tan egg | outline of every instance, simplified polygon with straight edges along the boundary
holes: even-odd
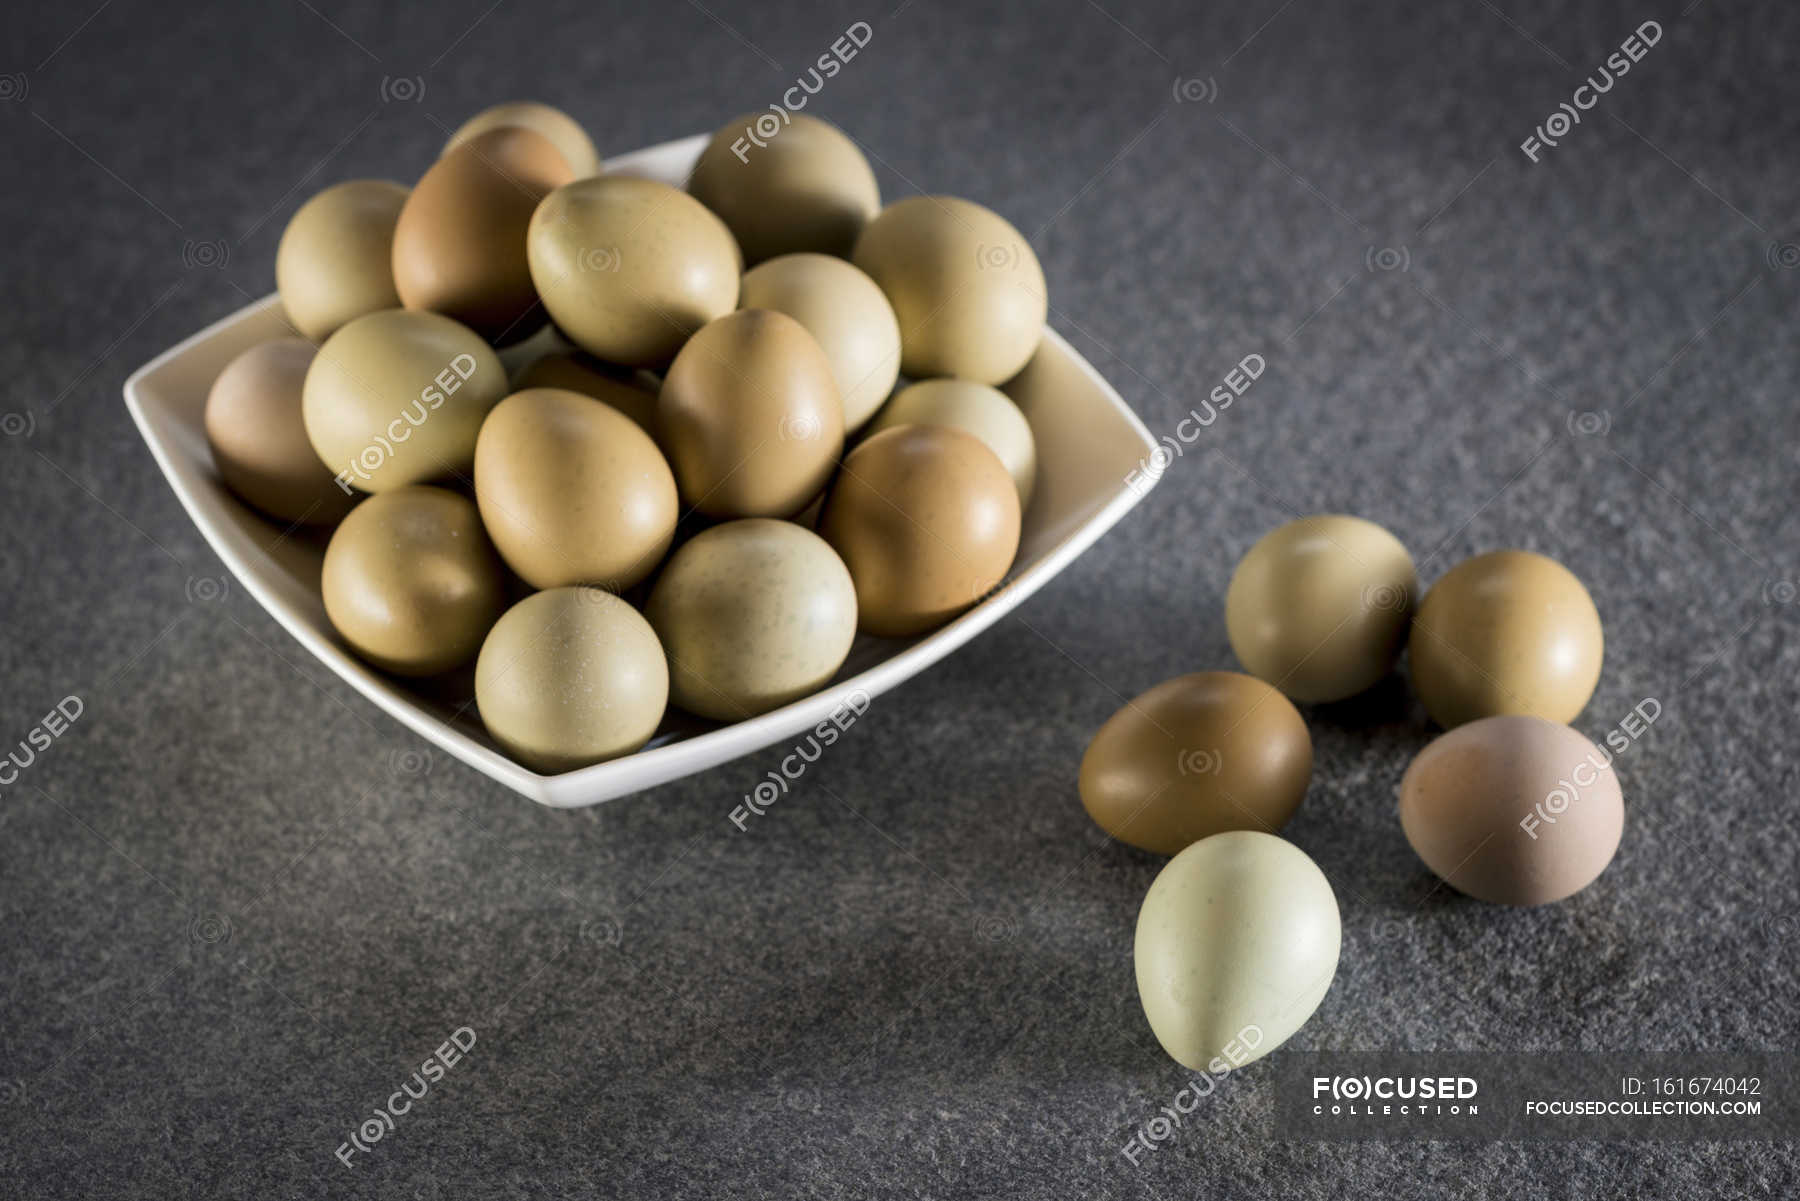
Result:
[[[940,425],[960,429],[977,437],[997,455],[1013,479],[1019,493],[1022,511],[1029,505],[1036,478],[1036,447],[1029,423],[1012,399],[990,386],[964,380],[940,379],[915,382],[899,392],[881,412],[870,429],[878,431],[905,424]]]
[[[312,448],[341,481],[364,491],[377,492],[470,472],[479,429],[488,412],[507,392],[506,372],[498,357],[477,334],[447,317],[427,312],[388,310],[355,319],[334,334],[320,349],[307,375],[303,392],[303,417]]]
[[[505,612],[482,645],[476,669],[475,690],[480,715],[491,736],[510,756],[544,774],[567,771],[638,750],[654,734],[666,708],[669,680],[663,651],[647,621],[626,602],[605,591],[591,588],[562,587],[530,595]]]
[[[556,148],[570,168],[573,178],[585,178],[599,173],[601,161],[593,142],[580,124],[560,109],[539,102],[516,101],[499,104],[484,110],[468,120],[452,134],[440,155],[445,155],[478,135],[499,127],[518,126],[530,129],[548,139]]]
[[[440,159],[418,182],[400,215],[393,242],[393,274],[400,297],[406,308],[439,312],[464,323],[489,341],[505,344],[522,340],[542,326],[544,319],[527,262],[526,231],[541,198],[573,177],[569,165],[549,138],[524,127],[504,126],[475,135]]]
[[[1417,595],[1416,575],[1410,555],[1394,536],[1377,524],[1347,515],[1315,515],[1288,522],[1265,535],[1239,560],[1226,595],[1226,627],[1233,650],[1244,667],[1298,701],[1312,703],[1342,700],[1365,690],[1387,675],[1405,644]]]
[[[730,722],[758,715],[815,692],[831,680],[849,653],[857,627],[855,590],[847,568],[828,544],[817,535],[788,521],[744,518],[707,529],[680,547],[661,573],[644,612],[669,656],[672,702],[693,714]]]
[[[551,319],[571,341],[605,361],[632,366],[659,368],[669,363],[689,336],[709,321],[731,311],[736,305],[742,264],[737,244],[721,220],[686,192],[647,179],[619,176],[579,180],[546,196],[532,218],[527,243],[531,275]]]
[[[749,265],[797,251],[847,256],[863,227],[880,211],[879,187],[866,158],[853,141],[829,123],[803,114],[791,114],[788,122],[757,146],[746,133],[756,123],[773,121],[771,112],[746,114],[718,130],[696,163],[687,187],[692,194],[722,218],[736,238]]]
[[[641,379],[655,380],[643,372],[631,375],[580,352],[553,351],[536,358],[515,376],[511,386],[516,391],[539,387],[558,388],[579,393],[607,404],[625,415],[654,438],[657,394],[654,388],[643,386]]]
[[[820,254],[789,254],[764,262],[744,275],[738,307],[776,310],[796,319],[815,337],[829,360],[843,406],[846,432],[854,431],[872,417],[892,391],[899,372],[900,336],[897,320],[884,294],[866,275],[845,260]]]
[[[321,580],[323,603],[333,626],[359,656],[386,671],[405,676],[427,676],[450,670],[474,657],[504,606],[504,572],[484,531],[474,502],[442,488],[415,486],[387,492],[359,504],[334,531],[324,559]]]
[[[1415,616],[1408,646],[1412,682],[1431,717],[1447,728],[1496,714],[1528,714],[1563,724],[1576,718],[1597,686],[1605,643],[1599,615],[1587,590],[1567,568],[1542,554],[1504,549],[1467,559],[1448,572],[1428,591]]]
[[[1087,814],[1112,837],[1148,851],[1169,856],[1206,837],[1232,830],[1279,831],[1300,805],[1311,777],[1312,747],[1306,724],[1289,700],[1265,682],[1240,673],[1213,671],[1179,676],[1156,686],[1119,709],[1096,734],[1080,763],[1079,790]]]
[[[1003,464],[980,440],[962,431],[942,426],[908,425],[875,434],[849,454],[825,504],[819,531],[845,561],[855,584],[861,631],[884,637],[910,636],[940,625],[980,600],[1002,581],[1017,551],[1021,527],[1017,490]]]
[[[669,549],[678,515],[677,491],[670,469],[652,439],[618,410],[572,391],[539,387],[514,393],[492,409],[480,431],[473,464],[476,497],[486,529],[509,567],[535,589],[587,583],[622,592],[649,574]]]
[[[1620,786],[1611,767],[1612,756],[1566,725],[1527,715],[1500,715],[1467,722],[1431,741],[1410,764],[1400,784],[1399,815],[1408,841],[1431,870],[1462,893],[1494,903],[1527,907],[1560,900],[1590,885],[1611,861],[1621,840],[1624,811]]]
[[[254,346],[234,359],[218,376],[208,394],[203,424],[219,475],[233,492],[256,508],[280,521],[330,525],[344,517],[357,495],[339,485],[311,447],[302,418],[302,388],[317,348],[301,338],[280,338]]]
[[[954,197],[914,196],[890,205],[862,232],[851,259],[885,292],[899,320],[903,347],[902,373],[912,378],[955,377],[998,386],[1020,371],[1038,347],[1048,309],[1046,284],[1040,264],[1024,236],[1001,216],[980,205]]]
[[[309,199],[291,218],[278,244],[275,267],[277,287],[289,319],[300,333],[318,343],[348,321],[365,314],[402,305],[392,271],[392,247],[396,225],[410,192],[404,185],[386,180],[352,180],[329,187]]]
[[[665,376],[658,402],[658,441],[667,450],[684,502],[713,517],[790,517],[805,507],[826,485],[843,445],[843,411],[827,357],[804,327],[787,315],[767,310],[744,310],[713,320],[687,342]]]

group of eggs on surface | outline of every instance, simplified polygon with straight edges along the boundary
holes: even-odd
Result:
[[[1126,704],[1097,732],[1080,765],[1080,796],[1089,815],[1113,838],[1172,858],[1153,883],[1140,909],[1134,952],[1139,993],[1150,1025],[1169,1055],[1190,1068],[1214,1066],[1228,1047],[1235,1067],[1267,1053],[1293,1034],[1317,1008],[1334,977],[1342,938],[1337,902],[1325,875],[1304,851],[1276,835],[1301,804],[1313,771],[1311,735],[1295,704],[1346,701],[1383,680],[1406,649],[1413,687],[1443,733],[1417,754],[1399,785],[1399,817],[1406,838],[1430,871],[1467,896],[1524,907],[1563,899],[1592,883],[1612,859],[1622,834],[1623,802],[1609,755],[1566,724],[1582,712],[1599,679],[1603,650],[1601,621],[1587,589],[1564,566],[1540,554],[1503,549],[1456,564],[1420,600],[1413,561],[1399,540],[1377,524],[1345,515],[1318,515],[1281,525],[1248,549],[1231,578],[1225,604],[1228,639],[1246,673],[1207,671],[1165,681]]]
[[[857,634],[916,636],[954,617],[1000,584],[1014,560],[1037,469],[1033,433],[1021,410],[1000,389],[1037,351],[1048,306],[1044,275],[1026,239],[998,214],[964,199],[916,196],[883,207],[864,154],[838,129],[804,114],[748,154],[732,148],[734,123],[711,140],[684,190],[634,175],[602,175],[592,140],[566,113],[535,103],[491,108],[460,128],[414,187],[374,179],[342,182],[309,199],[291,218],[276,253],[277,288],[297,336],[258,344],[224,368],[209,394],[204,423],[222,480],[253,507],[289,523],[333,526],[320,588],[332,627],[361,658],[394,675],[429,678],[475,662],[474,691],[482,722],[505,751],[537,771],[560,772],[635,751],[654,735],[670,703],[705,719],[741,721],[815,692],[840,670]],[[547,347],[510,378],[497,350],[541,334]]]

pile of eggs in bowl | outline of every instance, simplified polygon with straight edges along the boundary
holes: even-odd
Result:
[[[320,587],[335,632],[365,662],[400,677],[434,677],[474,665],[475,702],[491,738],[525,766],[556,773],[633,752],[653,737],[670,705],[707,720],[741,721],[815,692],[840,670],[856,636],[913,637],[948,621],[998,586],[1014,561],[1037,466],[1031,426],[999,386],[1020,371],[1038,347],[1047,310],[1046,280],[1027,240],[1001,216],[969,200],[917,195],[882,207],[874,174],[856,143],[826,122],[800,114],[765,144],[737,148],[733,122],[701,154],[685,190],[631,175],[603,175],[592,141],[570,116],[542,104],[513,102],[476,115],[412,187],[377,179],[339,182],[304,202],[286,226],[276,255],[277,288],[295,335],[254,346],[224,368],[208,396],[204,423],[220,477],[242,500],[280,522],[331,527]],[[499,349],[538,348],[509,375]]]

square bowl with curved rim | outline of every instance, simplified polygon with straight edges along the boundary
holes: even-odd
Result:
[[[1152,437],[1112,387],[1060,336],[1047,327],[1041,346],[1023,372],[1003,388],[1024,410],[1037,443],[1038,477],[1032,502],[1024,516],[1020,549],[1004,583],[969,611],[934,631],[914,639],[894,640],[859,636],[838,676],[821,691],[753,719],[722,726],[692,720],[672,709],[648,746],[628,756],[556,775],[539,774],[511,760],[488,737],[472,704],[468,677],[424,684],[388,676],[357,659],[328,623],[319,589],[325,535],[311,530],[291,534],[246,506],[225,488],[214,468],[201,422],[207,393],[218,374],[235,356],[261,341],[291,333],[277,296],[271,295],[200,331],[138,369],[124,384],[125,402],[161,470],[207,541],[247,590],[312,655],[376,705],[440,749],[541,805],[568,808],[595,804],[692,774],[798,735],[850,710],[860,713],[868,701],[949,655],[1010,612],[1072,562],[1135,504],[1154,482]],[[701,134],[607,160],[607,173],[642,175],[681,187],[707,139]]]

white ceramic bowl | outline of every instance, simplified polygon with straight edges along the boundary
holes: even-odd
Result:
[[[325,665],[392,716],[450,754],[536,802],[555,807],[588,806],[676,779],[810,731],[854,698],[856,708],[948,655],[1007,614],[1076,558],[1140,499],[1154,478],[1141,470],[1156,443],[1115,391],[1059,335],[1047,329],[1042,346],[1024,372],[1005,388],[1027,415],[1036,440],[1039,472],[1034,498],[1024,518],[1020,549],[1006,583],[970,611],[928,635],[906,641],[859,637],[837,679],[818,693],[747,721],[717,728],[672,711],[649,746],[627,757],[556,775],[540,775],[507,758],[485,734],[465,683],[460,697],[381,674],[356,658],[329,625],[319,593],[324,537],[284,531],[234,498],[215,473],[201,423],[206,394],[217,375],[237,354],[260,341],[290,333],[277,296],[271,295],[179,343],[133,373],[123,388],[127,406],[174,491],[211,546],[269,613]],[[682,186],[707,137],[700,135],[610,159],[608,173],[641,175]]]

